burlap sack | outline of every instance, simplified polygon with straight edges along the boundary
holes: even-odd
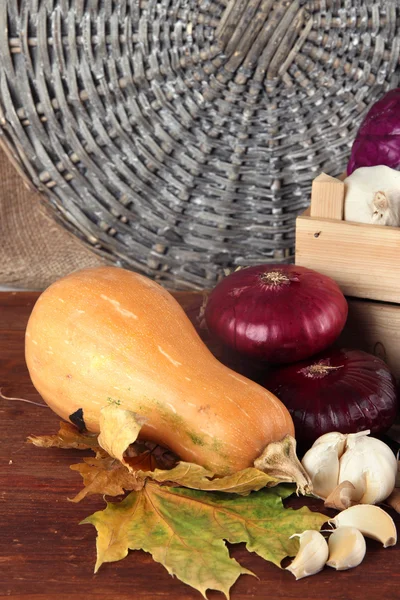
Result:
[[[29,190],[2,149],[0,150],[0,289],[9,287],[17,289],[42,290],[60,277],[80,268],[104,264],[104,261],[93,253],[79,241],[57,224],[48,214],[40,201],[39,195]]]

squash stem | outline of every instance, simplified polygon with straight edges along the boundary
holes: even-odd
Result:
[[[312,493],[312,484],[310,479],[300,462],[296,454],[296,441],[291,435],[286,435],[281,441],[269,443],[263,452],[254,462],[254,467],[284,482],[296,483],[297,488],[296,492],[304,495]]]

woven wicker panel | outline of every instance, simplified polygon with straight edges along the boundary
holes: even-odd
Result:
[[[266,261],[290,261],[294,253],[294,218],[308,203],[311,179],[322,170],[334,175],[344,171],[354,133],[368,107],[386,90],[399,84],[400,0],[313,0],[0,0],[0,118],[3,144],[19,163],[21,170],[44,194],[57,219],[96,250],[121,265],[140,271],[176,288],[202,288],[212,285],[227,267]]]

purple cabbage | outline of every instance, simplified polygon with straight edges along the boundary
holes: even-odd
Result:
[[[361,125],[356,138],[352,147],[351,155],[347,170],[349,176],[356,168],[363,167],[384,165],[400,171],[400,87],[388,92],[385,96],[372,106]]]

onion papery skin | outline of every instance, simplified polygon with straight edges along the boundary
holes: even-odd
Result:
[[[330,278],[307,268],[291,265],[274,265],[264,264],[238,270],[221,281],[210,294],[205,311],[205,318],[209,331],[225,345],[246,357],[276,364],[291,363],[307,358],[327,348],[337,339],[345,324],[348,312],[347,302],[338,285]]]
[[[344,434],[367,430],[376,435],[383,433],[389,429],[394,422],[399,409],[399,402],[395,379],[387,366],[381,359],[360,350],[331,349],[315,357],[296,364],[284,366],[268,374],[262,383],[284,403],[290,412],[295,425],[296,439],[301,449],[306,450],[322,435],[336,430]]]

